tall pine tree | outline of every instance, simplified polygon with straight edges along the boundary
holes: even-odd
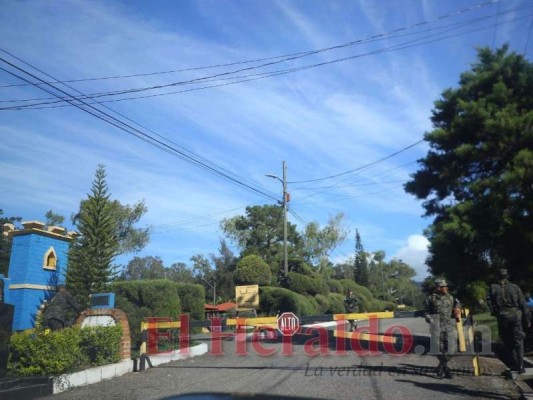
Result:
[[[87,200],[81,202],[79,214],[76,219],[76,227],[80,235],[71,245],[69,253],[69,263],[67,273],[67,285],[70,292],[85,306],[89,304],[89,294],[104,291],[105,286],[113,277],[112,261],[117,253],[119,245],[115,234],[116,232],[110,197],[106,180],[106,174],[104,165],[99,165],[97,169],[90,193]]]
[[[369,286],[368,264],[365,252],[362,243],[360,235],[356,228],[355,245],[354,275],[356,283],[363,286]]]
[[[491,281],[499,268],[508,268],[513,279],[529,289],[533,284],[533,259],[531,251],[533,243],[533,63],[521,55],[508,51],[507,45],[499,49],[482,48],[478,50],[478,59],[469,70],[461,74],[458,87],[445,90],[435,104],[432,119],[434,129],[424,135],[429,149],[425,158],[419,160],[419,169],[405,185],[405,190],[423,201],[425,216],[434,218],[426,232],[430,243],[428,263],[433,275],[445,275],[466,293],[471,292],[470,285],[478,281]]]

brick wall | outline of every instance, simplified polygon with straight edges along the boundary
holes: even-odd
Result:
[[[110,316],[115,320],[116,324],[120,324],[122,328],[122,336],[120,344],[120,356],[121,360],[130,359],[131,357],[131,340],[129,324],[127,318],[126,314],[121,310],[117,309],[89,309],[81,313],[76,322],[77,325],[81,325],[84,319],[90,316]]]

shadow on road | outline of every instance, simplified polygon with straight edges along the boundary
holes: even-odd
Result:
[[[495,393],[490,391],[481,391],[477,389],[469,389],[458,385],[451,382],[449,383],[429,383],[416,381],[404,380],[398,380],[398,382],[410,383],[417,387],[419,387],[428,390],[432,390],[441,393],[445,393],[453,395],[459,395],[462,397],[481,397],[487,399],[497,399],[508,400],[509,396],[502,394]]]

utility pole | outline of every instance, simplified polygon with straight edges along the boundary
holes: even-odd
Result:
[[[287,206],[288,198],[287,189],[286,168],[286,164],[284,160],[282,164],[283,172],[283,200],[284,222],[284,236],[283,240],[284,240],[283,246],[284,250],[284,272],[286,279],[288,276],[288,263],[287,240]]]
[[[385,300],[385,293],[384,276],[384,270],[382,262],[382,260],[380,260],[381,273],[382,277],[382,286],[383,300]]]
[[[284,274],[287,279],[288,275],[288,262],[287,239],[287,204],[289,201],[289,195],[287,191],[286,165],[285,160],[282,163],[283,175],[283,179],[280,179],[277,175],[273,174],[266,174],[266,176],[279,180],[282,184],[282,200],[283,201],[279,202],[283,208],[284,227],[283,228],[283,246],[284,268]]]

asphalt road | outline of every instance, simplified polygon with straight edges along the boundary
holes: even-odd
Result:
[[[300,396],[315,399],[393,399],[397,400],[418,398],[423,399],[502,399],[519,398],[520,394],[514,383],[501,377],[502,364],[496,359],[488,357],[482,364],[483,376],[473,377],[471,370],[471,356],[456,356],[450,364],[455,373],[454,379],[437,379],[433,372],[438,360],[433,356],[421,354],[428,328],[422,318],[380,322],[380,331],[386,330],[389,325],[400,323],[416,336],[417,340],[409,353],[400,355],[386,354],[400,349],[385,349],[381,346],[375,354],[369,354],[362,349],[358,353],[347,347],[345,352],[339,351],[339,342],[332,338],[320,344],[316,336],[298,336],[292,342],[292,356],[289,345],[284,348],[280,341],[262,341],[255,344],[249,341],[244,343],[233,340],[222,342],[223,354],[213,354],[212,350],[205,355],[161,365],[142,372],[132,373],[110,380],[44,398],[58,400],[131,399],[159,399],[167,396],[195,392],[239,392],[272,394],[286,396]],[[269,355],[258,354],[267,351],[273,353]]]

